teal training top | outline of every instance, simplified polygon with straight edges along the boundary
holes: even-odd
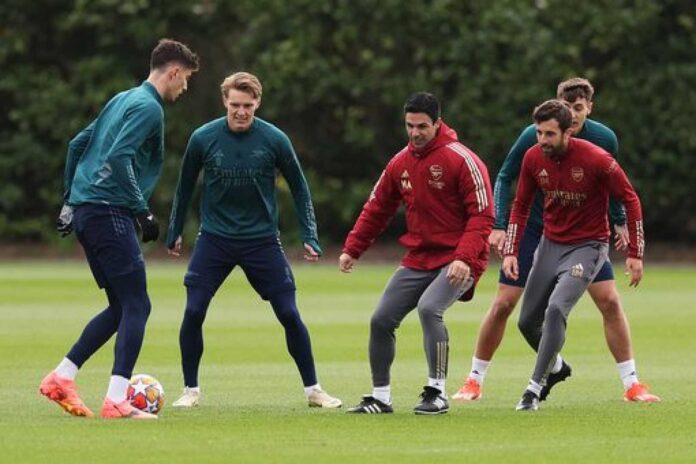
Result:
[[[106,105],[95,120],[70,141],[65,170],[64,181],[66,202],[71,205],[90,204],[103,204],[128,208],[135,213],[148,211],[147,203],[161,173],[163,161],[164,129],[164,117],[161,98],[153,85],[144,81],[142,85],[120,93],[113,97]]]
[[[221,117],[206,124],[195,130],[191,136],[183,159],[169,224],[167,245],[170,249],[182,233],[187,211],[200,171],[204,170],[202,199],[200,208],[201,230],[227,238],[244,240],[278,235],[278,211],[275,195],[277,170],[281,173],[290,187],[298,217],[303,241],[320,253],[314,210],[309,189],[293,147],[287,135],[275,126],[256,116],[248,131],[236,133],[229,129],[226,117]]]
[[[524,129],[511,148],[497,176],[494,191],[494,202],[496,219],[494,229],[506,229],[508,221],[511,185],[519,176],[522,160],[528,149],[537,144],[536,131],[535,125],[533,124]],[[586,140],[599,146],[616,158],[618,154],[618,140],[614,132],[603,124],[587,118],[582,130],[574,136]],[[543,196],[538,191],[529,217],[528,224],[543,229]],[[625,212],[621,203],[610,197],[609,214],[611,221],[615,224],[622,225],[626,223]]]

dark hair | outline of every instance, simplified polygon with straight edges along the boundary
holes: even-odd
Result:
[[[533,114],[533,119],[536,124],[554,119],[558,122],[559,127],[562,132],[564,132],[572,125],[572,114],[567,103],[561,100],[553,99],[544,102],[535,108]]]
[[[408,97],[404,106],[404,113],[424,113],[428,115],[434,123],[436,121],[440,118],[440,104],[437,98],[432,94],[425,92],[418,92]]]
[[[177,63],[186,68],[194,71],[198,70],[199,62],[198,56],[190,50],[187,46],[180,42],[170,39],[160,39],[157,45],[153,50],[151,54],[150,65],[150,70],[160,69],[173,62]]]
[[[557,90],[557,98],[565,100],[569,102],[574,102],[579,98],[583,98],[587,100],[587,102],[591,102],[594,94],[594,89],[589,80],[583,78],[575,77],[559,83]]]

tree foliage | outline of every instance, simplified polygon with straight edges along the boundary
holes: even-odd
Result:
[[[149,52],[159,37],[173,37],[189,43],[202,57],[202,69],[192,80],[188,96],[166,109],[167,163],[151,206],[162,218],[168,214],[181,155],[190,132],[202,123],[222,114],[218,85],[229,72],[245,69],[258,75],[265,87],[260,115],[282,127],[292,137],[310,180],[323,239],[341,242],[387,160],[405,144],[401,108],[406,97],[414,91],[429,90],[442,98],[444,119],[458,131],[461,140],[484,158],[493,177],[520,130],[529,123],[533,105],[553,96],[558,81],[576,75],[590,77],[597,90],[593,117],[608,124],[619,134],[621,162],[641,194],[648,240],[693,242],[696,230],[696,164],[692,109],[696,104],[696,10],[688,0],[601,0],[568,4],[559,0],[495,1],[305,0],[170,1],[142,0],[6,0],[0,7],[0,209],[1,240],[52,240],[52,222],[61,201],[61,182],[67,141],[94,117],[108,97],[145,79]],[[297,230],[284,184],[280,183],[284,230]]]

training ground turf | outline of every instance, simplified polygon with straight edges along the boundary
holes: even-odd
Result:
[[[85,262],[0,263],[0,463],[136,463],[279,462],[328,463],[452,462],[619,463],[696,462],[696,341],[696,269],[649,266],[639,289],[629,289],[624,275],[617,276],[631,325],[639,375],[664,401],[659,404],[628,404],[622,401],[622,389],[613,360],[605,345],[600,315],[586,296],[571,314],[564,354],[573,367],[573,377],[557,386],[537,414],[513,411],[530,375],[535,358],[515,327],[517,311],[509,321],[506,336],[486,379],[483,400],[470,404],[453,404],[448,415],[433,417],[416,416],[411,412],[427,375],[417,314],[411,313],[397,333],[397,355],[392,374],[395,415],[354,417],[341,410],[310,409],[305,404],[298,373],[285,350],[283,332],[266,303],[257,298],[238,269],[213,301],[205,326],[206,347],[200,376],[205,400],[195,410],[178,410],[166,405],[157,423],[72,418],[37,393],[40,379],[60,361],[91,316],[104,305],[105,299],[94,284]],[[371,392],[366,344],[369,318],[393,266],[357,266],[353,274],[341,275],[331,256],[321,266],[295,265],[300,310],[311,334],[321,384],[328,392],[343,399],[346,407],[357,403],[361,394]],[[149,264],[148,281],[153,308],[136,371],[155,375],[163,384],[170,404],[182,388],[177,335],[185,299],[183,284],[184,259]],[[448,390],[451,395],[467,374],[478,325],[492,299],[497,273],[487,272],[472,303],[458,303],[446,313],[451,345]],[[113,340],[86,364],[77,379],[85,403],[98,412],[106,390],[112,357]]]

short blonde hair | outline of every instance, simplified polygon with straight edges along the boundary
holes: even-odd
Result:
[[[245,72],[237,72],[225,78],[221,86],[222,95],[226,98],[230,89],[234,89],[240,91],[250,94],[254,99],[260,99],[262,95],[262,86],[258,78],[252,74]]]

